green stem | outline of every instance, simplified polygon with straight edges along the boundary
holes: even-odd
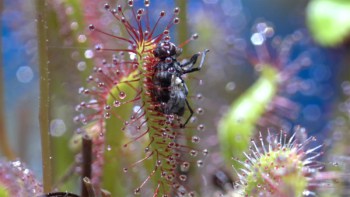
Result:
[[[0,140],[1,138],[0,148],[5,157],[9,160],[14,160],[16,157],[10,146],[9,141],[7,136],[5,120],[5,116],[4,97],[4,81],[5,83],[3,69],[2,48],[2,38],[0,38],[0,82],[1,80],[0,87]],[[3,1],[0,1],[0,16],[2,16],[3,6]],[[2,21],[0,21],[0,30],[2,30]]]
[[[39,57],[38,59],[40,74],[40,102],[39,117],[41,137],[42,159],[43,183],[44,192],[47,193],[52,190],[52,178],[51,173],[52,173],[50,140],[49,129],[50,105],[50,85],[48,59],[47,49],[46,20],[46,0],[36,0],[37,14],[37,29],[38,49],[38,53]]]

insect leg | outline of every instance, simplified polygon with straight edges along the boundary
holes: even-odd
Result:
[[[189,66],[190,68],[193,67],[193,66],[196,62],[198,58],[198,56],[201,54],[196,53],[198,54],[194,54],[189,61],[188,61],[181,65],[179,66],[184,67]]]
[[[185,123],[180,125],[181,128],[185,128],[186,124],[188,123],[192,116],[193,116],[194,112],[189,103],[187,99],[185,101],[188,108],[190,112],[190,115],[185,122]]]
[[[199,71],[202,67],[203,66],[207,51],[208,53],[209,51],[207,48],[206,50],[202,52],[202,56],[201,61],[199,66],[195,68],[192,68],[192,67],[195,63],[194,61],[193,65],[190,66],[188,70],[184,70],[183,74],[189,73],[197,71]],[[198,54],[195,54],[193,57],[192,55],[191,61],[192,59],[192,58],[196,55],[197,55],[196,58],[197,60]],[[183,67],[182,65],[181,67]]]

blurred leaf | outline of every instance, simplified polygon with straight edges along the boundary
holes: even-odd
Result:
[[[266,110],[266,108],[276,94],[278,89],[277,70],[270,65],[264,65],[261,69],[261,76],[253,85],[236,100],[232,104],[227,114],[223,117],[219,123],[218,131],[219,141],[221,145],[223,155],[224,155],[228,165],[232,165],[231,157],[236,157],[240,158],[243,156],[243,152],[247,150],[250,143],[250,139],[254,133],[255,125]]]
[[[314,0],[309,3],[307,10],[307,23],[310,30],[315,40],[322,45],[327,46],[333,46],[341,44],[350,34],[350,1],[346,0]]]
[[[9,197],[9,195],[6,189],[0,185],[0,197]]]

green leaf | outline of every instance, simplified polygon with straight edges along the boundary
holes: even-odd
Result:
[[[320,44],[326,46],[335,46],[341,44],[350,34],[350,1],[346,0],[314,0],[309,3],[307,10],[307,24],[315,40]]]
[[[4,188],[4,187],[0,185],[0,197],[9,197],[8,190],[7,192],[6,188]]]
[[[249,146],[250,140],[254,133],[255,127],[260,118],[266,110],[266,108],[276,94],[278,89],[277,70],[270,65],[262,65],[261,75],[259,79],[245,92],[236,100],[232,104],[227,114],[223,117],[219,123],[218,131],[219,141],[221,145],[221,149],[228,165],[232,165],[232,157],[242,158],[243,152],[247,150]]]
[[[118,107],[114,107],[114,102],[120,91],[124,92],[126,96],[121,102],[125,101],[129,101],[135,98],[137,91],[129,86],[128,83],[122,83],[125,81],[131,81],[135,80],[137,72],[132,73],[127,77],[122,80],[114,89],[110,90],[110,93],[107,99],[107,104],[112,107],[111,115],[109,119],[106,120],[105,148],[104,159],[105,163],[104,163],[102,179],[102,188],[108,190],[114,196],[126,196],[126,187],[122,184],[125,183],[125,179],[123,179],[124,172],[123,171],[122,161],[125,161],[125,158],[122,158],[122,144],[124,141],[124,133],[121,129],[125,126],[123,121],[117,118],[120,117],[127,119],[131,116],[133,106],[133,102],[126,104],[122,104]],[[137,89],[140,84],[138,80],[133,82],[129,82],[130,85]]]

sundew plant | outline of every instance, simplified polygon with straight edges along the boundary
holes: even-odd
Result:
[[[33,0],[29,1],[5,0],[0,2],[1,27],[0,53],[0,197],[126,197],[131,196],[154,197],[264,197],[349,196],[349,153],[350,109],[349,105],[350,85],[349,71],[350,5],[344,0],[279,1],[273,0],[173,0]]]

